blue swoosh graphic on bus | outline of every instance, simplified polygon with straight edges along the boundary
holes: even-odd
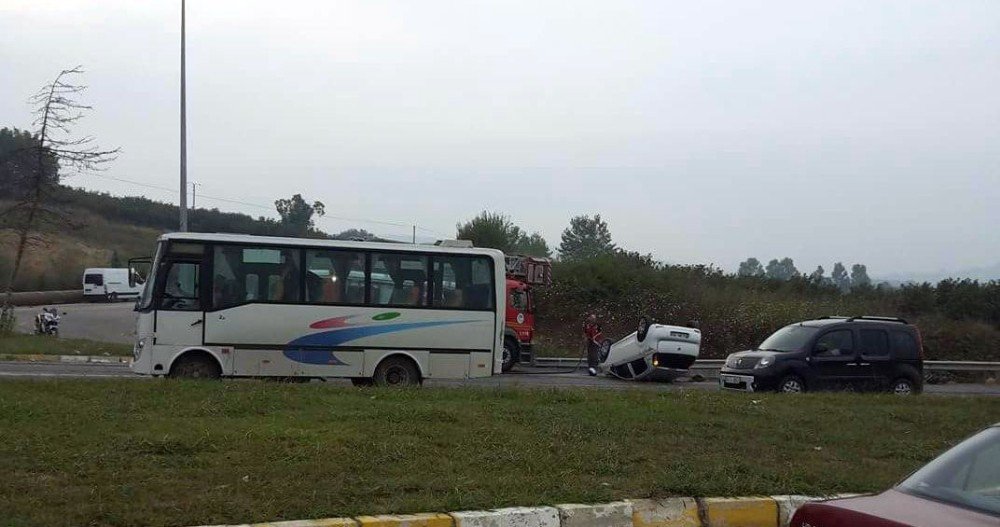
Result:
[[[335,355],[333,351],[325,350],[311,350],[286,347],[283,352],[284,356],[289,359],[301,363],[321,365],[344,366],[350,365],[343,361]]]
[[[336,347],[351,341],[370,336],[422,328],[484,321],[468,320],[460,321],[444,321],[385,324],[373,326],[352,327],[330,331],[316,333],[300,337],[286,344],[283,354],[288,358],[295,361],[312,364],[346,365],[330,351],[320,350],[305,350],[301,347]]]

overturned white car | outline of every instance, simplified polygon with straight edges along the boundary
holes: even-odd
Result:
[[[656,324],[651,324],[648,318],[643,317],[638,324],[637,331],[614,343],[606,340],[600,354],[600,370],[606,374],[628,380],[672,380],[686,374],[700,353],[701,332],[697,328]]]

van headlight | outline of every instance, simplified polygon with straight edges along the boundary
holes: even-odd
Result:
[[[768,367],[774,363],[774,356],[765,356],[760,359],[755,366],[755,369],[760,369]]]

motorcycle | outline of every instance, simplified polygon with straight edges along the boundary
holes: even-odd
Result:
[[[60,316],[55,308],[42,308],[42,311],[35,316],[35,335],[41,335],[58,336]]]

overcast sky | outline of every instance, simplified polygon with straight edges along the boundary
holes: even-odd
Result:
[[[453,235],[455,223],[488,208],[508,213],[525,229],[539,231],[554,247],[572,215],[601,213],[619,245],[677,263],[714,263],[732,271],[745,257],[792,257],[803,272],[838,261],[867,263],[872,276],[992,265],[1000,260],[1000,1],[963,1],[623,1],[253,1],[188,0],[188,120],[189,176],[202,194],[260,204],[295,193],[326,202],[328,215],[419,224],[427,236]],[[29,127],[28,97],[62,69],[82,63],[93,111],[79,130],[123,151],[105,176],[174,188],[178,177],[179,2],[4,0],[0,4],[0,126]],[[67,182],[88,188],[177,202],[172,193],[92,176],[77,176]],[[331,220],[319,224],[329,232],[356,226],[388,235],[408,236],[409,228]],[[268,210],[205,199],[198,203],[260,215]]]

